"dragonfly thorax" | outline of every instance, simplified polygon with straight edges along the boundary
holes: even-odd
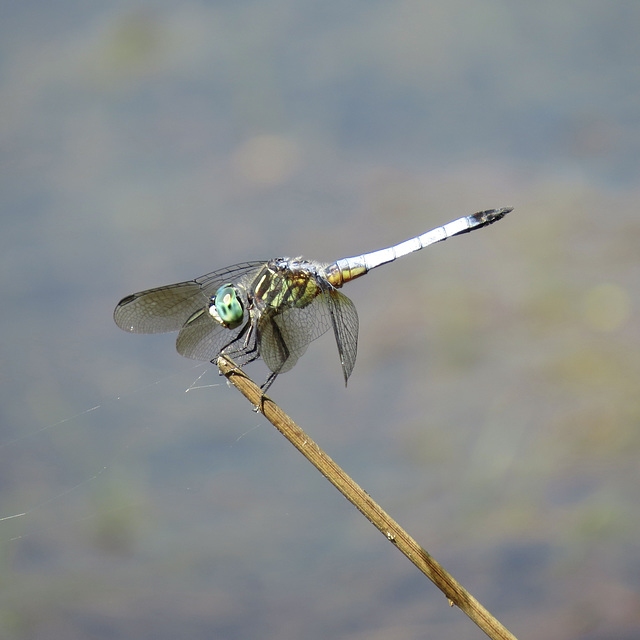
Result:
[[[319,272],[317,264],[298,258],[279,258],[268,262],[263,270],[259,273],[251,287],[251,298],[256,306],[262,310],[277,310],[281,312],[286,309],[295,308],[302,309],[309,305],[321,292],[321,283],[323,279]]]
[[[232,329],[237,327],[243,322],[244,312],[242,301],[236,288],[229,283],[218,289],[209,306],[209,313],[214,319],[227,328]]]

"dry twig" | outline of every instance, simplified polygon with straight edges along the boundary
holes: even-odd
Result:
[[[352,479],[274,402],[238,367],[228,358],[221,356],[218,360],[219,369],[227,378],[254,406],[258,407],[263,414],[276,428],[284,436],[393,544],[431,580],[446,596],[451,606],[456,605],[491,638],[495,640],[517,640],[514,636],[465,589]]]

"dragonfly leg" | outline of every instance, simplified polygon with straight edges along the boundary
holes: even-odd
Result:
[[[241,349],[237,349],[239,353],[241,353],[244,359],[243,364],[248,364],[256,360],[260,357],[258,346],[258,342],[255,336],[256,329],[253,323],[248,323],[246,335]],[[238,338],[238,339],[242,337],[242,333]]]
[[[264,383],[259,387],[262,391],[262,399],[264,399],[264,397],[267,391],[271,386],[279,374],[275,372],[272,372],[267,378]]]
[[[250,322],[247,322],[238,335],[220,348],[218,355],[222,354],[227,355],[236,360],[239,365],[244,365],[255,360],[260,356],[257,352],[255,338],[252,347],[249,343],[252,336],[253,330]],[[241,345],[237,345],[244,337],[245,339]],[[215,364],[217,356],[211,362]]]

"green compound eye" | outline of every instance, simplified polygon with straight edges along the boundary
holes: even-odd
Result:
[[[243,307],[234,287],[226,285],[217,290],[214,300],[215,310],[222,323],[229,328],[237,327],[242,321],[243,317]]]

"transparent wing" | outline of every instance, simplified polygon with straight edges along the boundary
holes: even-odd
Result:
[[[355,364],[357,348],[358,319],[355,307],[347,297],[334,289],[320,293],[310,304],[303,308],[293,307],[275,315],[266,314],[260,319],[259,343],[260,355],[271,370],[277,373],[283,373],[291,369],[306,350],[309,344],[327,331],[333,326],[334,332],[346,382]]]
[[[203,308],[219,287],[229,282],[233,283],[253,272],[257,272],[265,263],[261,261],[240,263],[205,275],[193,280],[147,290],[127,296],[118,303],[114,312],[114,319],[117,325],[125,331],[137,333],[164,333],[179,330],[190,317],[199,309]]]
[[[259,332],[258,345],[260,356],[267,365],[271,371],[277,374],[289,370],[295,363],[301,354],[297,355],[291,354],[286,346],[286,338],[283,336],[279,327],[275,322],[273,316],[262,315],[259,324]],[[289,362],[293,359],[293,363]]]
[[[358,315],[354,304],[350,299],[335,289],[328,292],[328,298],[333,327],[346,385],[355,365],[357,353],[358,330],[359,326]]]
[[[261,357],[273,372],[282,373],[290,370],[304,353],[311,342],[328,331],[331,326],[330,315],[324,295],[319,294],[310,304],[303,308],[291,307],[279,313],[268,312],[262,315],[259,322],[259,348]]]
[[[230,283],[237,284],[243,277],[246,281],[248,275],[257,275],[258,271],[266,264],[266,261],[250,261],[236,264],[204,275],[194,280],[200,285],[203,295],[208,299],[215,294],[218,289],[225,284]]]
[[[202,294],[201,287],[194,281],[190,281],[157,288],[130,295],[121,300],[114,311],[114,319],[117,325],[123,330],[136,333],[163,333],[178,330],[192,313],[198,308],[204,306],[206,300]]]
[[[228,329],[215,320],[208,312],[206,307],[195,312],[182,326],[176,342],[176,349],[182,356],[198,360],[211,361],[216,359],[224,347],[232,343],[244,331],[242,326],[235,329]]]

